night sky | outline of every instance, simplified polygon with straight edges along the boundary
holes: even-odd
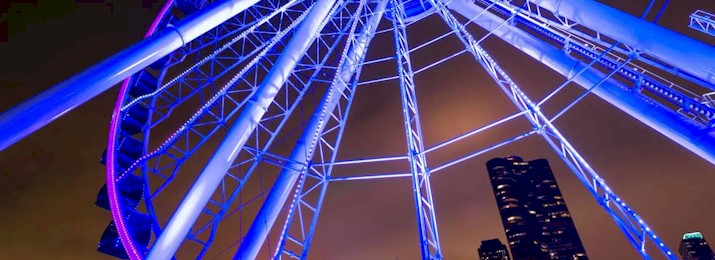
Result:
[[[107,258],[96,251],[96,243],[111,217],[108,212],[93,205],[98,190],[104,182],[104,168],[98,161],[106,143],[108,126],[117,90],[113,88],[20,142],[0,152],[0,259],[90,259]],[[589,96],[556,122],[557,126],[615,191],[631,205],[675,252],[683,232],[702,231],[706,239],[715,240],[715,208],[711,205],[715,196],[715,170],[712,165],[596,97]],[[0,30],[0,112],[5,110],[141,39],[161,4],[150,1],[99,1],[36,0],[1,5]],[[484,163],[495,156],[519,155],[527,159],[545,158],[550,161],[589,257],[593,259],[636,259],[637,255],[610,219],[541,138],[534,136],[493,151],[434,175],[432,180],[443,252],[446,259],[475,259],[479,241],[494,238],[506,241]],[[310,256],[317,259],[418,259],[417,234],[409,179],[332,183],[329,189]],[[428,147],[517,111],[470,55],[462,55],[416,77],[425,142]],[[395,81],[384,84],[363,87],[358,90],[339,158],[344,159],[404,154],[405,149],[399,91]],[[562,82],[563,78],[494,37],[484,43],[486,48],[534,101],[539,99]],[[438,165],[530,129],[525,120],[521,119],[479,135],[430,157],[430,165]],[[715,12],[711,1],[672,1],[659,24],[714,45],[715,38],[687,28],[688,14],[699,8]],[[414,66],[420,67],[462,47],[455,37],[414,54]],[[415,46],[448,29],[437,19],[425,19],[408,30],[411,45]],[[367,58],[383,57],[392,53],[391,36],[376,38]],[[583,90],[572,86],[543,110],[552,115]],[[645,0],[618,1],[617,8],[639,15],[647,4]],[[335,177],[349,172],[386,173],[376,165],[368,168],[336,170]],[[364,78],[379,74],[385,67],[365,67]],[[483,30],[471,28],[474,35],[483,35]],[[166,205],[169,212],[176,206]]]

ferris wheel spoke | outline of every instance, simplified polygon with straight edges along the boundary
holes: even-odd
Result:
[[[174,177],[179,169],[185,158],[191,155],[197,150],[212,136],[221,129],[223,123],[235,115],[246,103],[245,100],[240,103],[234,103],[234,105],[225,116],[224,118],[220,118],[210,113],[210,106],[205,106],[197,112],[193,118],[188,121],[163,143],[164,144],[152,152],[148,153],[144,158],[140,158],[134,165],[140,165],[141,161],[155,158],[157,166],[163,166],[161,169],[156,167],[152,169],[155,173],[166,169],[166,163],[161,163],[161,156],[167,154],[167,151],[174,150],[182,151],[183,156],[168,156],[171,161],[169,165],[174,165],[168,179],[154,192],[154,196],[160,192]],[[210,104],[225,98],[223,95],[218,95]],[[179,144],[183,148],[177,148]]]
[[[243,98],[240,103],[233,103],[235,107],[231,109],[222,108],[222,111],[228,110],[231,112],[220,112],[225,115],[224,118],[219,118],[210,114],[204,116],[216,102],[230,98],[231,95],[226,95],[230,89],[235,93],[239,92],[234,89],[237,80],[241,80],[246,84],[244,85],[245,95],[250,96],[252,91],[256,89],[258,82],[257,78],[253,81],[246,81],[245,75],[251,71],[255,71],[254,67],[264,63],[273,63],[268,59],[260,58],[285,35],[298,24],[299,20],[279,32],[271,41],[267,42],[265,47],[236,75],[226,84],[222,90],[196,112],[193,117],[186,122],[183,127],[181,127],[158,148],[153,152],[147,154],[144,158],[144,160],[173,147],[179,138],[183,138],[188,141],[191,137],[191,133],[199,134],[198,143],[191,142],[192,146],[184,154],[191,154],[195,151],[212,135],[221,127],[221,122],[225,122],[236,113],[247,102],[247,98]],[[196,126],[202,126],[198,133]],[[176,158],[177,162],[182,158]],[[170,175],[175,175],[175,172]]]
[[[320,166],[313,165],[303,169],[295,189],[293,201],[290,205],[273,258],[278,259],[285,255],[290,257],[307,258],[313,236],[315,231],[332,170],[332,166],[324,166],[334,162],[347,119],[359,78],[360,72],[367,48],[381,19],[388,1],[382,0],[372,10],[361,2],[357,10],[351,17],[360,17],[363,12],[370,14],[358,35],[354,35],[355,29],[361,19],[355,19],[343,53],[342,58],[338,65],[339,69],[336,74],[331,85],[315,111],[311,121],[323,121],[322,125],[308,124],[317,128],[305,127],[303,139],[307,139],[298,143],[310,143],[311,147],[318,147],[318,158]],[[306,153],[305,162],[312,161],[315,156],[314,148],[303,151],[303,146],[299,145],[294,148],[293,155]],[[321,135],[316,140],[313,133]],[[298,218],[294,217],[297,211]]]
[[[116,155],[114,151],[117,143],[114,139],[108,143],[108,155],[106,159],[108,164],[107,177],[108,175],[107,194],[113,217],[116,221],[115,233],[117,233],[122,246],[128,257],[135,259],[140,258],[143,253],[151,235],[151,222],[157,220],[146,218],[146,214],[136,211],[136,204],[131,204],[132,202],[123,197],[118,198],[117,191],[114,181],[127,180],[141,180],[143,178],[128,172],[122,172],[127,166],[121,164],[128,163],[124,149],[124,143],[130,140],[138,144],[142,142],[131,136],[137,134],[136,129],[129,128],[124,126],[117,132],[118,119],[124,122],[128,119],[135,119],[137,109],[122,112],[119,106],[124,99],[128,80],[122,84],[122,91],[118,100],[110,132],[110,136],[117,136],[120,144]],[[213,22],[218,24],[228,19],[237,12],[243,11],[251,6],[251,1],[237,3],[233,1],[225,1],[212,7],[209,11],[203,12],[193,19],[215,17],[208,22],[200,24],[211,29]],[[206,31],[193,25],[190,20],[171,31],[180,34],[181,41],[194,39]],[[156,20],[149,31],[148,36],[154,30],[155,26],[163,21],[164,17],[160,20]],[[163,16],[170,7],[170,1],[161,11]],[[121,73],[130,73],[133,68],[125,68]],[[158,52],[146,56],[164,56]],[[152,62],[153,58],[144,58],[143,62]],[[140,75],[150,75],[146,68]],[[146,49],[152,49],[150,45],[139,45]],[[117,67],[122,65],[123,61],[115,61]],[[119,163],[115,163],[115,156],[119,157]],[[121,184],[120,189],[125,189],[127,185]],[[217,9],[229,10],[222,12],[216,12]],[[118,169],[121,173],[117,175],[114,171]],[[135,106],[142,109],[144,104]],[[144,151],[144,147],[134,150]],[[147,204],[147,210],[151,210],[151,206]],[[131,153],[130,158],[137,158]],[[134,66],[142,64],[138,61]],[[136,94],[130,91],[130,95]],[[133,149],[143,145],[137,145]],[[148,66],[153,67],[154,63]]]
[[[458,36],[465,46],[479,63],[486,69],[488,73],[520,110],[526,111],[531,115],[527,117],[538,131],[551,146],[554,150],[572,170],[576,176],[592,194],[599,203],[614,220],[641,256],[647,259],[650,257],[643,246],[647,239],[651,239],[659,250],[669,259],[676,259],[672,252],[660,240],[644,221],[615,194],[564,137],[541,111],[509,77],[506,73],[474,39],[439,0],[431,0],[444,20],[453,30],[458,31]],[[608,200],[617,198],[620,204],[614,206],[618,208],[623,207],[625,211],[631,213],[628,215],[617,215],[609,205],[615,203],[608,203]],[[637,234],[647,234],[647,236],[633,236],[635,227],[623,224],[628,222],[635,220],[638,230]],[[598,194],[598,187],[600,187],[604,195]],[[558,140],[558,144],[552,140],[552,138]],[[590,182],[587,177],[591,178],[594,182]]]
[[[715,162],[715,140],[708,134],[715,125],[715,109],[703,102],[703,89],[689,89],[667,80],[662,75],[679,77],[705,88],[715,88],[713,84],[693,76],[685,75],[674,68],[656,61],[648,55],[638,55],[636,59],[649,67],[657,68],[660,72],[651,71],[642,66],[632,62],[618,70],[617,74],[621,80],[609,80],[593,91],[593,93],[689,150],[711,162]],[[578,31],[574,28],[566,28],[543,17],[520,11],[521,9],[502,1],[479,0],[483,3],[495,3],[508,12],[520,16],[515,21],[526,29],[504,28],[495,33],[502,39],[536,59],[541,61],[555,71],[567,77],[585,66],[579,62],[579,57],[588,57],[593,58],[601,56],[616,40],[601,38],[597,29],[596,34]],[[614,51],[597,60],[599,67],[611,71],[627,59],[634,49],[627,46],[623,47],[619,45]],[[604,74],[592,67],[573,79],[575,83],[587,89],[603,78]],[[464,1],[456,1],[449,7],[462,14],[468,16],[482,9],[478,6]],[[488,30],[493,30],[493,23],[501,18],[492,14],[492,16],[474,22]],[[545,37],[567,52],[558,51],[548,44],[526,33],[528,31]],[[682,49],[673,47],[674,52]]]
[[[155,126],[166,120],[174,109],[179,105],[211,85],[215,80],[223,77],[239,66],[244,64],[268,46],[273,41],[269,40],[254,43],[253,39],[258,37],[272,39],[286,31],[290,24],[274,26],[272,21],[280,20],[282,14],[297,3],[302,2],[297,0],[291,0],[282,7],[277,9],[251,24],[238,35],[215,50],[210,54],[203,58],[162,86],[149,93],[139,96],[124,106],[122,110],[127,110],[135,103],[142,100],[152,98],[156,100],[165,99],[166,106],[154,106],[153,113],[159,116],[152,118],[151,127]],[[223,59],[236,60],[226,65],[219,65]],[[157,82],[156,78],[150,74],[141,74],[145,77],[154,77],[148,81]],[[200,45],[196,52],[196,58],[199,59],[199,51],[207,46]],[[267,26],[274,30],[268,30]]]
[[[208,241],[203,241],[202,245],[204,246],[204,249],[207,249],[213,239],[213,233],[215,229],[215,227],[214,227],[211,234],[207,240]],[[222,213],[215,216],[211,216],[215,219],[221,220],[221,214],[225,211],[225,207],[222,207],[223,210],[218,213]],[[191,152],[195,151],[201,144],[202,143],[198,143],[193,146]],[[179,167],[174,167],[174,171],[172,173],[172,178],[178,168]],[[180,167],[180,163],[184,161],[180,159],[176,159],[180,161],[177,163]],[[232,111],[231,114],[235,113],[238,109],[238,107]],[[231,204],[230,200],[227,204],[226,202],[225,205],[221,205],[221,206],[225,206]],[[205,251],[203,249],[200,255],[204,255]],[[218,128],[218,124],[214,129],[213,131],[217,130]],[[198,236],[194,235],[194,240],[196,240]],[[161,190],[157,190],[154,194],[158,193]],[[202,142],[206,140],[206,138],[202,138]],[[214,133],[213,132],[209,134],[209,136]],[[168,182],[164,183],[168,185]],[[158,231],[157,234],[159,234]]]
[[[282,195],[271,192],[265,200],[272,203],[266,204],[265,203],[248,232],[247,238],[251,238],[250,234],[259,234],[255,240],[250,240],[244,240],[241,246],[246,247],[260,246],[265,238],[260,227],[257,228],[256,223],[262,223],[266,221],[259,221],[264,218],[267,221],[271,221],[264,225],[270,228],[270,227],[277,216],[276,208],[266,207],[268,205],[282,205],[287,198],[287,197],[280,198]],[[282,171],[272,190],[277,191],[286,190],[291,188],[293,182],[289,181],[285,181],[286,177],[291,178],[294,172],[298,173],[301,169],[305,169],[305,161],[307,161],[305,152],[306,153],[312,154],[312,148],[310,151],[296,147],[290,158],[285,159],[286,165],[282,167]],[[325,120],[322,120],[323,124],[317,124],[318,122],[315,116],[308,122],[307,129],[311,129],[320,126],[325,127],[325,124],[330,122],[330,118],[337,118],[333,115]],[[338,104],[341,97],[347,97],[344,95],[335,93],[335,86],[331,86],[329,93],[333,94],[330,103],[334,106]],[[344,26],[345,29],[350,29],[346,23],[329,23],[338,30],[345,30],[334,26]],[[306,130],[303,134],[304,135],[301,140],[307,138],[314,138],[313,131]],[[359,21],[357,20],[358,16],[350,15],[341,16],[346,17],[352,20],[354,25]],[[307,149],[307,144],[315,142],[299,141],[300,147],[303,147]],[[328,74],[332,75],[336,74],[341,76],[346,71],[330,72]],[[325,101],[321,101],[317,108],[325,108]],[[306,176],[314,177],[318,179],[321,179],[325,177],[314,176],[314,174],[306,174]],[[318,58],[324,59],[328,57],[320,57],[322,52],[317,52]],[[343,7],[340,13],[344,13],[349,8]],[[330,52],[336,48],[336,46],[332,46],[329,51]],[[335,15],[336,19],[346,19]],[[316,80],[312,80],[313,84],[317,83]],[[342,49],[347,52],[347,47]],[[240,249],[239,252],[247,252]],[[327,38],[334,38],[333,35]],[[314,79],[317,77],[312,77],[309,79]],[[246,241],[251,243],[246,245]],[[259,226],[264,226],[263,224],[259,224]],[[322,41],[325,39],[320,39],[318,40]],[[352,41],[353,40],[349,40],[348,43]],[[274,198],[279,197],[278,200]],[[354,61],[350,61],[354,64]],[[321,42],[317,44],[322,44]],[[303,205],[308,205],[304,203]],[[252,256],[244,256],[248,257]]]
[[[253,122],[260,120],[300,58],[325,24],[325,17],[332,11],[336,11],[332,1],[318,1],[308,13],[307,20],[303,21],[278,59],[255,93],[251,97],[231,129],[212,157],[167,224],[163,233],[157,240],[148,255],[148,259],[165,258],[174,255],[179,246],[199,216],[202,210],[222,180],[231,163],[236,157],[238,152],[247,141],[246,137],[257,127]]]
[[[155,215],[152,204],[152,199],[172,181],[177,171],[185,160],[183,158],[192,154],[200,145],[208,139],[206,138],[196,138],[199,139],[198,143],[192,143],[194,146],[190,148],[188,144],[183,154],[185,156],[168,156],[173,158],[174,163],[169,163],[165,168],[171,169],[171,173],[168,177],[162,174],[156,174],[163,177],[164,182],[160,185],[156,191],[150,193],[150,195],[146,201],[147,209],[151,215]],[[189,136],[193,131],[179,131],[187,134],[175,135],[173,137],[182,136],[186,136],[186,141],[188,142]],[[181,148],[177,148],[174,144],[170,146],[167,146],[167,149],[161,151],[173,150],[177,150],[181,151]],[[205,135],[209,136],[216,132],[215,131],[219,129],[218,125]],[[157,236],[161,234],[161,230],[156,224],[155,233]],[[159,163],[165,152],[161,152],[157,163]],[[239,106],[233,110],[229,116],[237,111]],[[144,159],[156,153],[149,153]],[[283,35],[290,30],[286,29],[281,35]],[[234,79],[240,78],[240,72]],[[258,57],[252,63],[258,62]],[[249,66],[244,69],[245,71],[251,67]],[[201,112],[196,114],[198,115],[205,114]],[[176,138],[172,138],[173,142],[177,140]],[[204,106],[204,109],[208,108],[210,106]],[[233,83],[229,83],[227,87],[231,85]],[[195,128],[187,128],[191,130]],[[169,143],[165,143],[166,146]],[[278,39],[275,40],[277,43]]]
[[[266,8],[261,8],[260,6],[265,3],[261,1],[244,12],[223,23],[217,27],[210,33],[208,33],[188,43],[170,56],[165,67],[171,67],[175,65],[181,64],[185,57],[192,55],[198,55],[199,52],[208,48],[215,49],[221,48],[218,43],[224,42],[232,36],[242,32],[257,23],[260,23],[264,15],[271,15],[265,12]],[[280,8],[275,8],[272,10],[276,10]],[[273,1],[266,1],[270,3]]]
[[[262,138],[256,138],[257,143],[252,145],[247,144],[243,149],[251,154],[247,160],[238,163],[240,164],[250,162],[252,164],[243,172],[232,174],[230,170],[228,174],[232,176],[241,176],[236,179],[237,183],[236,187],[231,190],[221,191],[225,194],[230,194],[226,200],[222,205],[222,210],[216,214],[211,222],[213,226],[211,230],[215,230],[220,222],[221,218],[225,216],[229,206],[234,203],[234,201],[240,193],[247,180],[257,168],[261,162],[271,163],[271,156],[277,156],[268,152],[269,149],[291,113],[295,109],[302,97],[313,84],[306,82],[299,91],[301,92],[297,98],[284,101],[284,104],[280,104],[278,99],[274,100],[273,107],[279,107],[284,106],[288,107],[284,111],[277,115],[269,116],[269,113],[260,121],[262,122],[253,134],[254,136],[258,134],[260,128],[270,133],[268,140],[262,143]],[[325,65],[329,57],[343,36],[341,33],[337,38],[328,40],[320,39],[321,42],[329,44],[330,49],[325,53],[318,57],[318,64],[309,64],[297,65],[311,68],[303,68],[300,72],[307,72],[312,71],[313,75],[308,78],[316,78],[321,73],[325,73]],[[294,164],[289,158],[277,158],[277,161],[282,162],[278,166],[283,167],[287,167]],[[281,121],[277,124],[263,125],[267,119]],[[295,71],[292,77],[295,80]],[[203,248],[207,249],[210,243]]]
[[[442,256],[432,195],[430,179],[430,172],[424,152],[424,142],[422,138],[421,124],[419,119],[419,115],[414,82],[414,74],[410,61],[409,48],[405,29],[406,25],[404,21],[406,17],[405,10],[396,0],[392,0],[393,28],[398,72],[402,101],[402,105],[407,143],[408,157],[410,163],[418,229],[421,255],[423,259],[442,259]]]

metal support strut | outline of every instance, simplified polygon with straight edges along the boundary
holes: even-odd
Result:
[[[162,234],[149,252],[147,259],[169,259],[174,255],[220,182],[258,123],[294,68],[325,24],[324,22],[335,0],[319,0],[309,12],[308,17],[303,21],[270,71],[251,98],[222,142],[214,153],[169,221]]]
[[[704,43],[628,14],[592,0],[532,0],[531,2],[556,14],[606,35],[633,48],[644,52],[660,60],[694,76],[715,85],[715,48]]]
[[[610,215],[632,245],[644,259],[651,259],[642,245],[650,238],[659,250],[669,259],[676,259],[671,250],[664,244],[638,215],[608,187],[604,180],[596,173],[584,159],[541,111],[539,106],[530,100],[526,95],[506,73],[474,39],[440,1],[437,7],[446,23],[454,30],[458,32],[458,36],[468,50],[483,67],[503,91],[520,110],[527,112],[526,117],[537,131],[563,160],[604,209]],[[623,214],[620,215],[610,207],[614,207]],[[616,199],[618,203],[608,203],[611,199]],[[597,82],[593,85],[601,84]]]
[[[650,127],[715,165],[715,136],[713,130],[701,125],[695,124],[692,120],[674,112],[665,106],[652,102],[632,91],[616,80],[608,79],[591,92]],[[528,55],[557,72],[567,77],[574,77],[573,81],[584,88],[589,89],[604,78],[604,74],[594,69],[587,69],[579,75],[573,74],[583,69],[587,65],[580,61],[568,56],[559,50],[514,26],[506,24],[502,25],[504,20],[492,13],[484,12],[484,9],[468,1],[462,0],[453,0],[446,6],[470,20],[480,14],[473,22]]]
[[[395,41],[396,57],[399,79],[407,143],[408,157],[410,163],[418,229],[421,255],[423,259],[442,259],[441,251],[430,183],[430,172],[424,152],[424,146],[423,142],[413,75],[409,54],[409,48],[406,36],[405,12],[401,3],[396,0],[392,0],[393,28]]]
[[[320,154],[318,160],[325,162],[326,155],[331,165],[335,160],[342,135],[346,123],[367,49],[386,8],[388,0],[379,0],[359,34],[354,34],[355,26],[361,22],[359,18],[354,20],[345,51],[338,66],[338,71],[331,85],[314,112],[298,143],[291,154],[296,156],[290,158],[289,161],[304,159],[296,162],[310,166],[299,172],[289,168],[284,169],[280,176],[296,175],[300,174],[282,232],[278,247],[272,259],[279,259],[284,255],[296,258],[306,259],[310,248],[313,235],[315,231],[332,170],[332,165],[315,167],[315,164],[309,164],[313,159],[316,151]],[[353,17],[361,17],[363,9],[368,9],[367,4],[361,2]],[[307,195],[312,192],[320,193],[315,202],[311,202]],[[299,235],[290,235],[292,225],[299,225]],[[308,178],[316,179],[317,183],[306,185]],[[325,136],[333,134],[336,130],[338,133],[334,140]],[[310,149],[306,151],[303,144],[310,144]],[[310,214],[311,211],[313,217],[309,218],[303,214]],[[291,249],[299,249],[301,252],[293,252]],[[344,98],[346,105],[339,102]],[[268,196],[274,196],[273,190]],[[315,121],[323,123],[315,125]],[[289,242],[293,247],[289,250]],[[279,207],[272,210],[280,210]],[[307,156],[303,157],[306,152]]]
[[[258,0],[225,0],[203,9],[198,13],[183,20],[172,28],[164,30],[139,42],[73,77],[62,82],[5,112],[0,117],[0,150],[4,149],[98,95],[127,78],[174,51],[243,11],[258,2]]]
[[[271,225],[265,225],[266,219],[273,219],[273,221],[279,212],[275,212],[275,216],[266,214],[272,214],[272,212],[264,212],[266,208],[272,208],[272,205],[281,205],[280,200],[281,194],[277,195],[267,196],[262,207],[253,223],[246,234],[233,259],[254,259],[259,251],[263,241],[268,234]],[[316,22],[320,21],[320,26],[313,26],[312,37],[316,37],[323,27],[331,18],[342,2],[335,4],[335,0],[319,0],[314,8],[309,15],[307,19]],[[271,195],[275,192],[285,192],[286,197],[290,191],[290,186],[286,191],[276,187],[281,187],[289,183],[293,177],[284,178],[278,177],[271,190]],[[296,164],[294,160],[289,160],[288,164],[285,168],[290,168],[297,167],[299,170],[304,165]],[[307,34],[307,32],[299,31],[295,35]],[[301,54],[307,50],[303,49]]]

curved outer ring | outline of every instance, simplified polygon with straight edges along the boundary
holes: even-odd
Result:
[[[112,118],[110,124],[110,129],[108,138],[107,149],[106,180],[112,218],[113,218],[121,241],[130,259],[135,260],[142,259],[142,255],[137,249],[124,220],[122,211],[119,203],[118,192],[115,181],[116,172],[115,171],[115,139],[120,119],[122,103],[125,99],[129,84],[131,78],[127,78],[122,83],[113,112]],[[147,31],[144,38],[151,36],[156,30],[158,25],[173,4],[175,0],[168,0],[160,11]]]

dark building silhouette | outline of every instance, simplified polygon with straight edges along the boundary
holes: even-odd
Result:
[[[513,156],[493,159],[486,164],[506,234],[513,260],[540,259],[588,259],[569,212],[547,160],[541,159],[525,162],[520,157]]]
[[[715,255],[705,239],[700,232],[685,233],[680,245],[679,250],[683,260],[715,260]]]
[[[492,239],[488,240],[481,241],[481,245],[478,249],[479,259],[482,260],[510,260],[509,254],[505,245],[498,239]]]

